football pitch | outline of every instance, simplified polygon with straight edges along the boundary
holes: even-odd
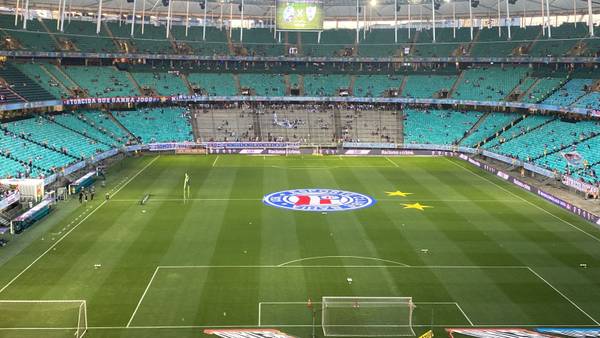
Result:
[[[439,157],[298,157],[160,155],[129,158],[109,169],[106,188],[98,188],[97,199],[81,205],[75,199],[58,205],[58,209],[34,228],[48,228],[31,239],[32,243],[0,266],[0,337],[72,337],[79,313],[66,300],[85,300],[89,327],[85,337],[203,337],[205,329],[273,328],[297,337],[310,337],[313,329],[312,311],[307,304],[308,298],[317,309],[323,296],[384,297],[412,297],[414,302],[413,327],[417,335],[431,328],[441,337],[447,327],[477,327],[600,326],[600,231],[595,226],[458,159]],[[358,210],[321,213],[289,210],[264,204],[262,196],[279,191],[308,188],[338,189],[368,195],[376,201],[374,205]],[[183,182],[186,172],[190,178],[190,198],[183,201]],[[320,312],[316,311],[316,337],[322,337]],[[45,302],[4,302],[8,300],[33,300]],[[107,202],[103,197],[107,191],[113,197]],[[149,193],[146,204],[139,203]]]

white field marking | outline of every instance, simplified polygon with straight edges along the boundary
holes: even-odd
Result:
[[[269,305],[306,305],[307,301],[302,302],[294,301],[296,302],[273,301],[269,301],[265,302],[258,302],[258,327],[262,327],[262,304]],[[470,324],[472,326],[474,325],[469,318],[465,313],[457,302],[416,302],[412,303],[416,306],[421,305],[455,305]],[[318,301],[310,303],[318,305],[323,303]],[[276,326],[270,324],[266,326]],[[387,297],[377,297],[380,298],[389,298]],[[368,297],[371,298],[377,298],[375,297]]]
[[[36,263],[55,247],[65,238],[80,225],[91,216],[98,210],[108,202],[105,200],[101,203],[84,217],[46,250],[19,273],[0,289],[0,294],[11,285],[15,281],[22,275],[27,271]],[[123,188],[155,161],[161,156],[159,155],[151,161],[120,187],[113,195],[117,194]]]
[[[0,300],[0,303],[82,303],[87,302],[84,300]]]
[[[142,302],[152,283],[160,268],[160,266],[157,266],[149,281],[134,310],[126,326],[126,327],[130,327],[130,325],[134,318]]]
[[[385,262],[395,264],[400,266],[409,267],[409,265],[401,262],[390,260],[372,257],[356,256],[349,256],[332,255],[328,256],[321,256],[307,257],[289,261],[282,263],[278,265],[280,267],[288,265],[288,264],[311,260],[325,259],[334,258],[347,258],[354,259],[371,260],[381,262]]]
[[[596,325],[600,325],[600,323],[580,307],[573,301],[555,287],[530,267],[527,267],[529,271],[546,284],[550,287],[563,298],[576,308],[587,317],[593,321]]]
[[[462,314],[467,320],[471,326],[474,326],[473,322],[471,320],[464,311],[458,302],[456,302],[454,303],[459,310]]]
[[[212,164],[212,167],[216,167],[215,166],[219,158],[219,156],[218,154]]]
[[[223,268],[227,269],[230,268],[281,268],[329,268],[390,268],[413,269],[528,269],[528,266],[422,266],[390,265],[160,265],[159,269],[200,269]]]
[[[264,199],[256,198],[192,198],[188,199],[185,199],[187,201],[261,201]],[[156,198],[152,198],[151,201],[160,202],[180,202],[185,200],[180,198],[176,198],[170,199],[168,198],[164,199]],[[111,202],[139,202],[139,199],[115,199]]]
[[[393,199],[383,198],[385,199],[377,199],[377,201],[386,202],[401,202],[405,203],[420,202],[438,202],[449,203],[453,202],[460,203],[493,203],[497,202],[510,203],[523,203],[514,199],[500,200],[502,199],[483,199],[479,200],[463,199],[423,199],[415,200]],[[191,198],[186,201],[262,201],[262,198]],[[180,198],[163,198],[165,199],[157,198],[153,198],[152,201],[167,202],[173,201],[174,202],[179,202],[184,200]],[[139,199],[113,199],[110,201],[117,202],[139,202]]]
[[[323,170],[326,169],[333,169],[354,168],[391,168],[393,167],[389,165],[383,166],[370,166],[360,165],[354,166],[350,165],[346,166],[311,166],[282,166],[272,165],[269,167],[280,169],[286,169],[295,170],[310,169],[308,170],[317,169]],[[253,167],[256,168],[265,168],[263,167]]]
[[[399,166],[396,162],[392,161],[389,157],[385,157],[385,159],[391,163],[396,167],[400,167]]]
[[[459,167],[468,172],[492,184],[510,194],[514,196],[520,200],[534,207],[555,218],[588,236],[589,237],[599,242],[600,242],[600,238],[580,228],[566,220],[565,220],[558,216],[526,199],[505,188],[498,184],[474,171],[472,171],[463,166],[460,165],[452,161],[446,157],[443,157],[448,161],[454,165]]]
[[[141,329],[148,330],[157,329],[192,329],[215,328],[220,328],[224,329],[229,328],[253,328],[253,325],[231,325],[227,326],[219,325],[194,325],[189,326],[114,326],[88,326],[88,330],[122,330],[126,329],[130,330]],[[597,327],[597,325],[585,324],[575,324],[572,323],[568,324],[479,324],[475,327],[496,327],[500,328],[529,327]],[[29,330],[33,331],[40,330],[74,330],[78,327],[34,327],[4,328],[0,327],[0,331],[8,331]],[[465,324],[412,324],[413,327],[463,327]],[[304,324],[300,325],[272,325],[275,327],[287,327],[291,328],[298,327],[312,327],[313,325]],[[320,327],[322,325],[318,324],[316,326]]]

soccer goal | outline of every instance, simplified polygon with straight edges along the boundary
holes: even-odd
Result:
[[[65,337],[74,337],[79,338],[84,336],[87,331],[88,326],[87,319],[87,305],[85,300],[0,300],[0,312],[2,315],[0,319],[0,329],[10,329],[16,331],[21,330],[45,332],[43,330],[61,331],[65,331]]]
[[[322,297],[322,328],[325,336],[342,336],[351,337],[355,336],[366,337],[391,336],[414,336],[415,334],[412,328],[412,314],[415,307],[411,297]]]

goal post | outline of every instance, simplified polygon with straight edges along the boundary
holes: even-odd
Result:
[[[415,336],[412,326],[412,314],[415,306],[411,297],[322,297],[322,328],[325,336],[368,337],[397,336]]]
[[[61,331],[65,331],[65,337],[73,337],[80,338],[84,336],[88,329],[87,310],[87,304],[85,300],[0,300],[0,313],[2,313],[0,320],[0,329],[8,329],[18,332],[19,330],[36,331],[44,332],[44,330]]]

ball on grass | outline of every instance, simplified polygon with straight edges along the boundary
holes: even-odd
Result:
[[[142,213],[146,213],[146,210],[142,210]]]

